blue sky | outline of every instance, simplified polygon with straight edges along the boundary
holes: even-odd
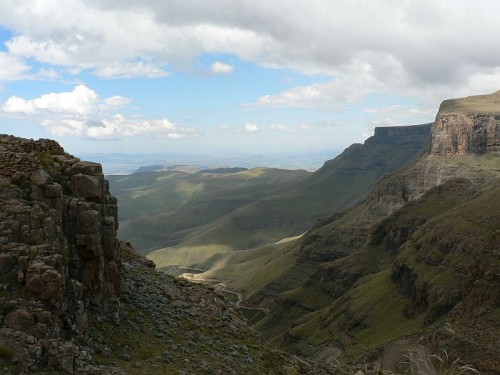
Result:
[[[310,152],[342,149],[371,135],[374,127],[423,123],[432,121],[441,101],[448,98],[494,92],[500,89],[499,3],[495,1],[364,1],[308,0],[270,2],[262,0],[167,1],[67,0],[63,2],[51,0],[0,0],[0,132],[26,137],[56,139],[70,152],[159,152],[172,151],[181,153],[242,152]]]

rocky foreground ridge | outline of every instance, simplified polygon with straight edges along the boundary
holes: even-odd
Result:
[[[118,325],[119,316],[120,273],[119,268],[120,255],[116,232],[118,225],[116,199],[109,194],[109,189],[99,164],[83,162],[65,153],[60,145],[50,140],[28,140],[2,135],[0,141],[0,275],[1,311],[0,348],[5,357],[15,358],[23,370],[32,370],[42,366],[70,371],[75,368],[86,369],[89,362],[88,353],[71,340],[71,336],[77,337],[86,333],[93,319],[111,319]]]
[[[0,134],[0,373],[13,374],[50,371],[87,374],[179,373],[184,374],[216,373],[233,374],[255,371],[262,374],[331,373],[299,359],[275,350],[262,340],[229,305],[222,296],[207,288],[177,281],[154,270],[154,263],[136,254],[130,245],[117,241],[117,201],[109,192],[109,187],[99,164],[81,161],[68,154],[54,141],[42,139],[35,141]]]

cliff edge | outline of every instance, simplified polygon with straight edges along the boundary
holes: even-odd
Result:
[[[41,366],[72,372],[76,368],[84,371],[88,364],[87,352],[70,338],[86,334],[91,320],[108,319],[119,325],[120,255],[116,232],[118,225],[116,199],[110,195],[108,186],[99,164],[81,161],[66,153],[62,147],[54,141],[41,139],[36,141],[0,135],[0,278],[0,349],[17,358],[24,371],[33,370]]]
[[[30,140],[0,134],[0,373],[7,374],[43,373],[113,375],[133,374],[214,373],[236,374],[249,373],[297,374],[301,373],[332,374],[333,370],[317,366],[273,348],[248,326],[243,318],[220,293],[210,288],[177,280],[155,270],[155,263],[137,254],[129,244],[117,240],[117,199],[111,195],[100,164],[81,161],[66,153],[57,142],[50,140]]]
[[[445,100],[441,105],[434,124],[432,132],[432,145],[431,154],[449,157],[471,154],[495,153],[500,155],[500,90],[490,95],[471,96],[464,98]]]

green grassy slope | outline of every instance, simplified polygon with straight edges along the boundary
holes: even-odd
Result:
[[[232,173],[199,173],[191,174],[176,172],[140,173],[125,176],[109,176],[110,184],[120,203],[120,236],[136,245],[143,253],[160,247],[178,244],[196,228],[205,225],[270,194],[277,189],[295,183],[311,173],[300,170],[284,170],[264,168],[249,169]]]
[[[199,269],[206,269],[208,271],[191,276],[194,281],[213,282],[223,282],[226,288],[230,290],[234,290],[241,294],[243,299],[248,297],[288,271],[295,263],[299,249],[299,243],[295,238],[290,240],[275,244],[263,246],[258,248],[233,252],[216,254],[198,265]]]
[[[357,250],[326,263],[317,263],[316,268],[301,285],[286,289],[287,281],[276,282],[249,300],[255,303],[270,301],[268,295],[274,291],[274,306],[270,315],[255,326],[269,338],[290,350],[311,356],[320,355],[325,348],[334,348],[350,361],[369,361],[382,355],[382,349],[395,340],[415,337],[420,339],[420,343],[442,347],[455,357],[460,357],[486,371],[491,371],[499,365],[498,337],[493,332],[499,332],[500,294],[500,187],[497,179],[481,192],[466,179],[457,179],[432,189],[421,198],[407,205],[369,228],[367,242]],[[364,206],[359,206],[356,211],[334,218],[311,231],[304,239],[299,259],[308,260],[308,238],[315,238],[316,254],[329,246],[326,236],[341,242],[346,233],[338,230],[358,221]],[[297,264],[289,273],[300,272],[301,265]]]
[[[267,192],[262,198],[241,206],[214,220],[187,231],[176,233],[176,242],[172,242],[150,255],[161,267],[170,264],[189,265],[193,258],[188,253],[199,252],[201,261],[204,255],[210,256],[217,252],[219,247],[220,252],[253,248],[277,241],[282,238],[297,235],[306,231],[319,218],[351,206],[363,199],[382,176],[395,171],[414,160],[428,149],[430,143],[429,126],[420,126],[405,135],[382,134],[368,139],[364,145],[358,144],[352,145],[336,158],[327,162],[315,173],[304,176],[275,190]],[[174,223],[180,217],[188,217],[193,214],[183,211],[169,217]],[[126,225],[120,232],[124,234],[130,229]],[[183,255],[187,255],[186,262],[181,263]],[[146,215],[141,221],[149,220]],[[135,225],[140,226],[138,222],[134,221]],[[149,236],[150,232],[142,232]]]

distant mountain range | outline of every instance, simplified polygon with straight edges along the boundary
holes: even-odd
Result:
[[[92,160],[102,164],[104,173],[108,175],[127,175],[138,172],[155,172],[175,170],[191,173],[204,169],[211,169],[225,167],[240,167],[247,168],[264,167],[286,169],[301,169],[313,171],[321,167],[324,161],[333,155],[337,155],[341,151],[333,149],[329,151],[290,153],[283,152],[279,153],[253,154],[249,153],[233,154],[224,153],[194,154],[171,152],[149,154],[141,153],[80,153],[76,156],[83,160]]]

